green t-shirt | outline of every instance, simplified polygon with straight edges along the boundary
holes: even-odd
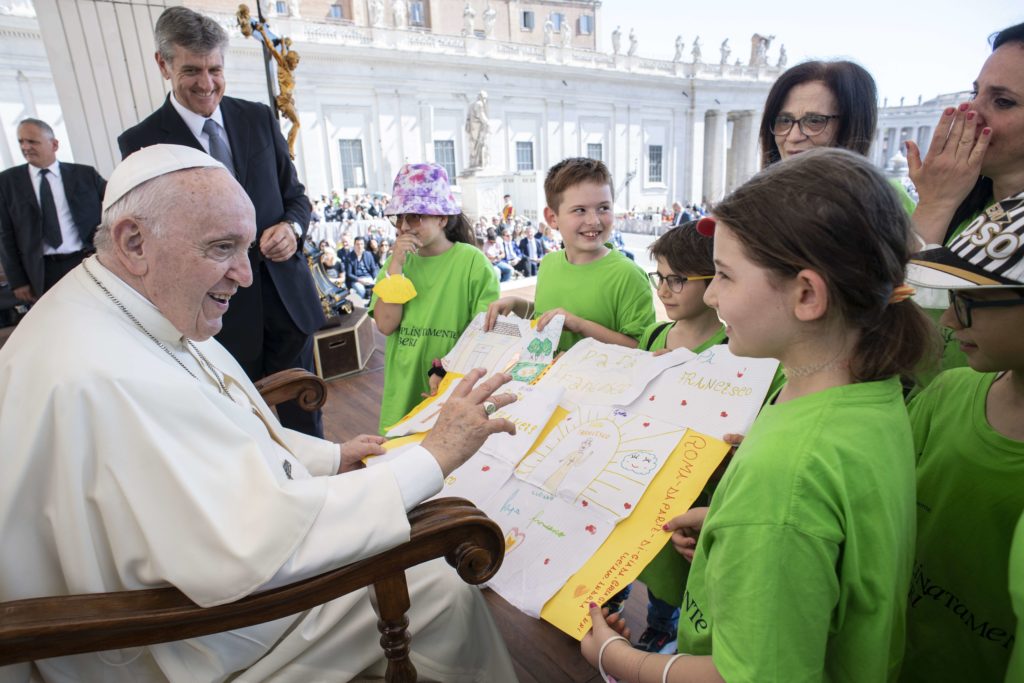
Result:
[[[946,681],[1001,681],[1008,663],[1016,622],[1011,608],[1008,581],[1009,549],[1014,527],[1024,510],[1024,442],[1014,441],[992,430],[985,415],[986,397],[997,375],[960,368],[943,373],[909,405],[917,458],[918,532],[907,619],[907,649],[902,680],[935,683]]]
[[[1005,683],[1019,683],[1024,680],[1024,514],[1017,525],[1010,549],[1009,574],[1009,586],[1012,604],[1017,621],[1015,643],[1005,678]]]
[[[586,264],[576,265],[568,263],[565,250],[551,252],[542,259],[536,285],[535,304],[535,317],[555,308],[563,308],[575,315],[636,339],[655,321],[652,290],[646,275],[639,266],[618,251],[611,249],[604,257]],[[563,331],[557,350],[565,351],[582,339],[582,335]]]
[[[663,601],[676,606],[681,605],[684,588],[690,565],[669,542],[641,572],[638,577],[656,597]],[[668,325],[651,340],[651,336],[665,323],[654,323],[645,330],[640,339],[640,348],[655,351],[665,348],[668,334],[674,325]],[[725,326],[721,326],[713,335],[691,350],[698,354],[711,347],[726,342]],[[714,486],[709,482],[699,495],[693,506],[706,506]]]
[[[451,349],[472,319],[498,297],[498,282],[491,265],[481,250],[468,244],[455,243],[452,248],[439,255],[430,257],[414,256],[406,261],[403,273],[415,286],[418,295],[404,305],[400,327],[386,338],[384,382],[379,428],[382,434],[422,400],[421,394],[428,391],[428,372],[433,359],[442,357]],[[377,276],[378,282],[387,276],[388,259]],[[370,307],[371,315],[378,299],[374,292]]]
[[[890,185],[895,189],[899,200],[902,206],[908,215],[912,215],[916,208],[916,203],[910,195],[899,178],[893,178],[889,180]]]
[[[724,680],[767,682],[837,681],[875,683],[895,679],[902,657],[907,588],[911,572],[914,525],[914,480],[913,443],[898,378],[836,387],[762,409],[715,492],[699,540],[684,597],[679,625],[679,651],[711,657]]]

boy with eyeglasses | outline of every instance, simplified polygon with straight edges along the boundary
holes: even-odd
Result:
[[[943,371],[909,406],[917,456],[918,533],[916,554],[908,603],[907,646],[902,681],[1003,681],[1013,644],[1016,624],[1009,592],[1021,592],[1024,576],[1007,574],[1013,529],[1024,511],[1024,197],[1024,193],[999,201],[975,219],[950,245],[921,252],[908,268],[907,281],[917,286],[949,289],[950,304],[940,321],[951,329],[970,367]]]

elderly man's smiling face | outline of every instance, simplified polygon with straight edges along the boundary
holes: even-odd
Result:
[[[159,236],[144,226],[143,234],[147,271],[142,277],[143,293],[184,336],[195,341],[203,341],[218,333],[231,298],[239,288],[248,286],[253,282],[247,251],[256,234],[254,207],[244,191],[231,175],[222,169],[185,171],[176,174],[174,185],[180,209],[162,218]]]

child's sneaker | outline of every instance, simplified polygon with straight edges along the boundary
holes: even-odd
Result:
[[[657,653],[662,652],[668,645],[673,645],[673,651],[675,648],[676,634],[656,630],[648,627],[643,633],[637,643],[637,648],[646,652]]]

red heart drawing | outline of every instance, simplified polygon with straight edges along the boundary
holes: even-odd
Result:
[[[624,508],[627,510],[631,509],[632,507],[631,503],[627,502],[625,503],[624,504]]]
[[[742,378],[744,376],[744,372],[740,371],[741,372],[737,372],[737,376],[738,378]]]
[[[548,565],[550,562],[550,558],[545,558],[543,563],[544,565]]]
[[[643,425],[643,427],[649,427],[650,425],[650,423],[648,422],[644,422]]]
[[[481,471],[486,472],[490,470],[490,466],[483,466],[481,469]]]
[[[685,406],[689,404],[688,403],[685,399],[683,400],[682,400],[680,404],[681,406]]]
[[[654,401],[655,399],[655,395],[651,395],[648,400],[650,401]]]
[[[724,418],[728,417],[728,413],[726,411],[722,411],[720,414],[721,417]]]
[[[581,504],[583,507],[587,507],[588,506],[588,502],[587,500],[583,500],[582,499]]]
[[[591,524],[586,526],[585,529],[588,533],[592,534],[592,535],[596,533],[596,528],[595,526]]]

